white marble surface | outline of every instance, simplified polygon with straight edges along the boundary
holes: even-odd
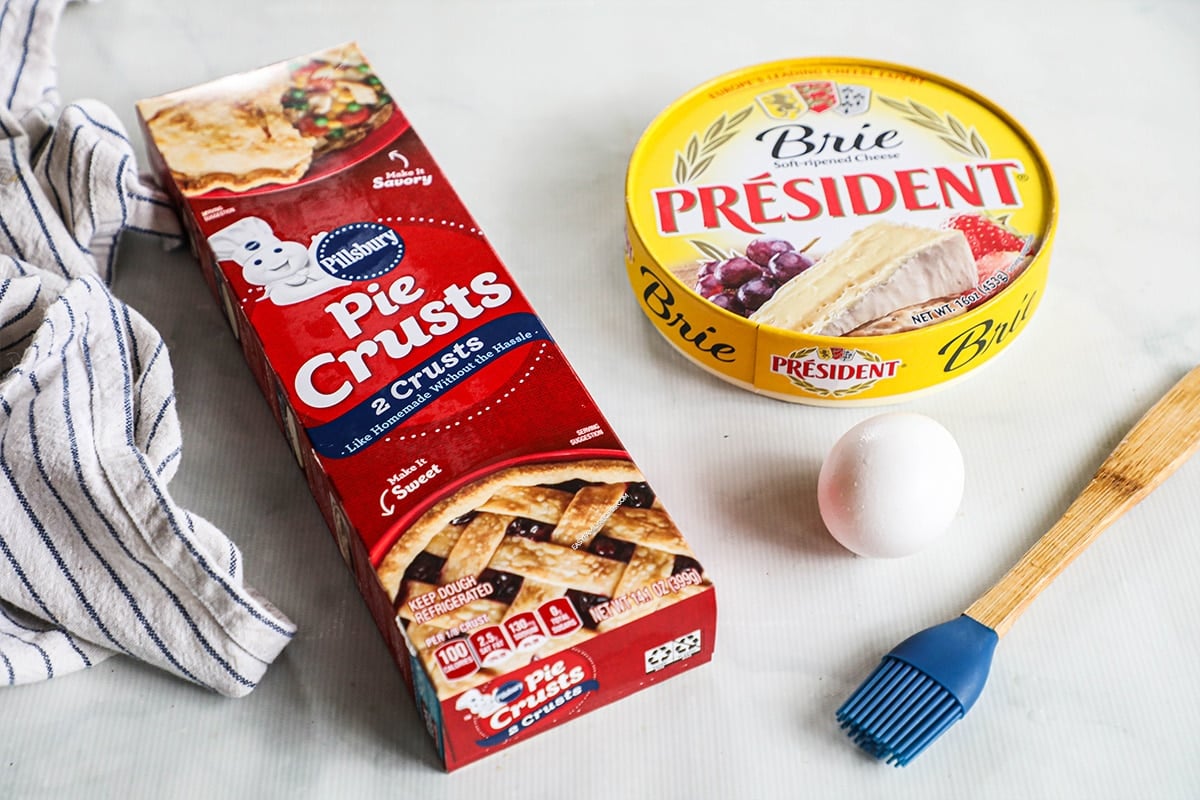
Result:
[[[959,612],[1050,524],[1132,422],[1185,370],[1200,361],[1198,108],[1200,5],[1190,0],[1039,2],[579,1],[276,2],[111,0],[68,8],[57,40],[64,97],[96,96],[114,107],[133,130],[135,99],[352,39],[358,40],[665,499],[717,581],[721,617],[715,662],[448,776],[439,771],[410,701],[190,256],[126,237],[115,290],[158,325],[171,348],[184,430],[184,462],[172,488],[183,505],[213,520],[244,548],[249,580],[300,624],[301,633],[248,699],[227,701],[124,658],[47,684],[0,691],[0,797],[578,797],[1194,798],[1200,795],[1200,678],[1200,458],[1186,466],[1075,563],[1002,643],[983,699],[942,741],[902,772],[867,760],[834,726],[832,712],[884,652],[906,635]],[[762,399],[713,380],[670,351],[638,311],[622,270],[622,185],[626,159],[645,124],[672,99],[708,77],[769,59],[820,54],[856,55],[906,63],[956,78],[1007,107],[1042,144],[1061,186],[1061,214],[1048,291],[1035,321],[1010,350],[973,379],[903,406],[935,417],[956,435],[967,461],[967,493],[950,534],[909,559],[878,561],[852,557],[824,534],[815,505],[816,469],[839,433],[877,409],[819,409]]]

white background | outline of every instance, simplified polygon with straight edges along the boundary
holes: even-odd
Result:
[[[868,760],[834,725],[833,711],[890,647],[911,633],[959,613],[1053,521],[1135,419],[1200,357],[1198,103],[1200,4],[1193,2],[961,2],[655,1],[199,2],[113,0],[68,8],[57,43],[63,99],[95,97],[111,104],[134,132],[134,100],[356,39],[455,185],[716,579],[721,619],[714,662],[448,776],[440,772],[412,704],[190,255],[126,236],[115,291],[157,325],[171,347],[184,432],[184,462],[171,488],[182,505],[212,520],[244,549],[248,580],[300,625],[300,633],[249,698],[228,701],[123,657],[53,682],[0,692],[0,797],[748,798],[777,797],[998,798],[1194,798],[1200,795],[1200,630],[1200,458],[1187,465],[1076,562],[1002,641],[983,699],[940,741],[903,771]],[[624,166],[645,124],[691,86],[730,70],[776,58],[844,54],[899,62],[949,76],[1007,108],[1040,141],[1059,182],[1062,208],[1046,296],[1032,324],[1000,358],[969,380],[901,406],[936,418],[955,434],[967,462],[966,494],[950,533],[920,554],[899,561],[854,558],[824,532],[815,503],[816,472],[827,449],[851,425],[884,409],[823,409],[772,401],[723,384],[683,360],[650,328],[628,288],[622,264]]]

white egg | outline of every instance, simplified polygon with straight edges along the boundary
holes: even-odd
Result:
[[[818,481],[818,505],[824,523],[834,538],[848,549],[862,556],[892,558],[916,553],[946,532],[960,505],[964,484],[964,466],[961,452],[953,436],[938,422],[917,413],[893,412],[872,417],[851,428],[833,446],[822,465]]]

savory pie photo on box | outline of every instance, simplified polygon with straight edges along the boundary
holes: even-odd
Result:
[[[355,45],[345,45],[295,63],[281,64],[139,103],[139,109],[177,185],[185,196],[201,195],[217,189],[240,192],[271,184],[290,185],[302,180],[322,157],[358,143],[389,120],[395,105]]]

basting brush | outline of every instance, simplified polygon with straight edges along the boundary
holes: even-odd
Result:
[[[1200,365],[1171,388],[1130,430],[1064,514],[993,587],[956,618],[916,634],[898,645],[836,713],[837,720],[859,746],[877,758],[903,767],[970,710],[985,685],[996,644],[1029,605],[1105,528],[1148,495],[1193,454],[1200,442]]]

